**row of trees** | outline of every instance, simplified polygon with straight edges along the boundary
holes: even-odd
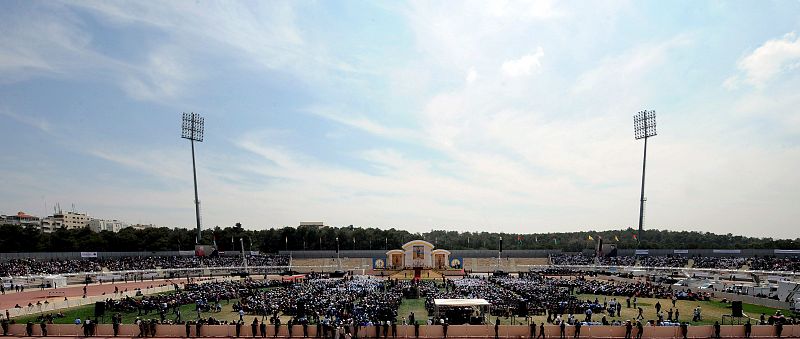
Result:
[[[398,248],[407,241],[421,239],[431,242],[438,247],[452,250],[471,249],[482,249],[497,250],[502,236],[504,250],[525,249],[559,249],[572,252],[594,247],[596,241],[601,237],[607,242],[615,243],[621,248],[637,248],[634,229],[599,231],[527,234],[484,232],[462,232],[438,230],[422,233],[411,233],[405,230],[352,227],[329,227],[307,226],[275,228],[264,230],[245,230],[239,223],[232,227],[208,229],[202,232],[204,244],[216,243],[221,251],[239,251],[243,240],[245,250],[259,250],[263,252],[276,252],[282,250],[335,250],[338,242],[340,250],[381,250]],[[140,230],[126,228],[117,233],[106,231],[95,233],[88,229],[60,230],[53,233],[42,233],[37,228],[8,225],[0,225],[0,252],[64,252],[87,251],[160,251],[193,250],[195,242],[195,230],[163,227]],[[710,249],[755,248],[800,249],[800,240],[761,238],[683,231],[648,230],[643,232],[642,241],[638,248]]]

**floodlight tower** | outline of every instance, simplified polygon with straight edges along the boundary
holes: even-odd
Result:
[[[656,135],[656,112],[653,110],[643,110],[634,115],[634,120],[635,140],[644,139],[644,148],[642,174],[642,178],[640,200],[640,208],[638,229],[637,238],[637,244],[641,242],[641,235],[643,229],[644,215],[644,206],[646,199],[644,194],[645,184],[646,154],[647,156],[647,139]]]
[[[195,158],[194,143],[195,141],[202,142],[203,140],[204,118],[198,114],[193,112],[191,113],[183,113],[182,124],[182,138],[190,140],[192,156],[194,191],[195,199],[197,236],[196,243],[200,245],[201,239],[201,229],[200,206],[200,202],[198,197],[197,182]]]

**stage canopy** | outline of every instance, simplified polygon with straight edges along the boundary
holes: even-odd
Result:
[[[440,307],[444,306],[451,307],[460,307],[483,306],[488,306],[491,304],[484,299],[434,299],[435,306]]]

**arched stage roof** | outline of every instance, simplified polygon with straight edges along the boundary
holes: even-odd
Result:
[[[410,247],[415,245],[419,245],[426,246],[432,249],[434,248],[434,245],[429,242],[422,240],[412,240],[401,246],[404,250],[409,248]]]

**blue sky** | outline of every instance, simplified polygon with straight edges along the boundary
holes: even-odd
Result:
[[[657,110],[659,133],[649,144],[646,227],[797,238],[800,215],[800,144],[800,93],[800,1],[533,1],[425,1],[413,2],[341,1],[243,2],[5,1],[0,4],[0,160],[0,213],[27,212],[43,216],[56,203],[99,217],[190,228],[194,223],[189,145],[180,137],[180,112],[200,112],[206,119],[205,141],[196,149],[204,226],[243,224],[249,228],[295,225],[301,221],[426,231],[433,228],[469,231],[544,232],[628,227],[637,225],[642,143],[633,139],[632,116],[641,109]]]

